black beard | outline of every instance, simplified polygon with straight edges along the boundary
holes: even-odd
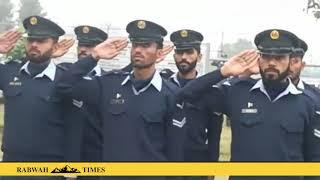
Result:
[[[263,73],[260,67],[260,72],[264,85],[271,88],[273,87],[277,87],[281,84],[282,84],[284,80],[288,77],[289,73],[289,67],[282,73],[278,73],[278,75],[279,75],[277,79],[271,79],[267,78],[264,72]]]
[[[27,57],[29,61],[36,63],[40,63],[45,62],[51,59],[52,51],[53,50],[48,50],[48,51],[38,57],[36,57],[30,56],[27,52]]]
[[[301,71],[296,74],[292,76],[290,74],[289,77],[294,84],[297,85],[300,79],[300,77]]]
[[[190,63],[186,61],[182,60],[184,61],[179,62],[181,63],[176,63],[176,65],[178,69],[181,74],[186,74],[190,72],[194,69],[195,69],[197,62],[198,61],[194,61]],[[188,64],[187,66],[185,65],[180,65],[183,63]]]

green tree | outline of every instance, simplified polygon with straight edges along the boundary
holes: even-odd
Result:
[[[10,51],[10,53],[8,53],[7,58],[7,59],[14,60],[22,60],[24,59],[26,55],[25,44],[25,38],[23,38],[19,40],[16,45],[15,48]]]
[[[20,22],[21,22],[26,18],[33,15],[46,16],[47,13],[44,11],[39,1],[40,0],[20,0],[20,4],[19,17]]]
[[[17,20],[20,25],[20,27],[19,31],[24,32],[24,30],[21,25],[24,19],[28,17],[33,15],[46,16],[46,12],[44,12],[39,0],[20,0],[19,18]],[[18,41],[14,49],[11,50],[10,53],[7,54],[7,59],[17,59],[21,60],[25,58],[26,54],[25,47],[25,38],[22,38],[22,39]]]
[[[318,0],[309,0],[307,1],[307,5],[306,9],[302,9],[305,10],[306,10],[307,14],[310,10],[311,11],[315,18],[318,19],[320,18],[320,1]]]
[[[17,43],[15,47],[7,54],[6,58],[9,60],[22,60],[24,59],[26,55],[25,44],[25,38],[21,38]],[[21,26],[19,29],[20,32],[23,32],[24,30],[25,29]]]
[[[228,56],[226,57],[231,57],[236,54],[244,50],[249,49],[253,49],[254,47],[252,43],[249,40],[245,39],[239,39],[234,43],[228,43],[224,44],[222,49],[223,53],[224,54]]]
[[[14,25],[14,23],[12,19],[13,18],[13,14],[12,10],[13,6],[12,2],[9,0],[1,0],[0,3],[0,33],[9,29],[13,27]]]

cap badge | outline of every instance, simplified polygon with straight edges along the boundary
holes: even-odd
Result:
[[[278,31],[277,30],[273,30],[270,34],[271,39],[275,40],[279,38],[279,36],[280,36]]]
[[[82,32],[86,34],[87,33],[89,33],[90,29],[88,26],[84,26],[82,30]]]
[[[184,38],[187,37],[188,37],[188,31],[187,30],[184,30],[180,31],[180,36]]]
[[[137,26],[139,29],[145,29],[146,25],[146,22],[141,20],[142,21],[138,21]]]
[[[30,23],[31,25],[35,25],[39,22],[38,21],[36,17],[31,17],[30,19]]]

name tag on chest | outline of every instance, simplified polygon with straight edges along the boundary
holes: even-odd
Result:
[[[243,109],[242,108],[241,113],[246,114],[254,114],[258,113],[258,110],[256,109]]]

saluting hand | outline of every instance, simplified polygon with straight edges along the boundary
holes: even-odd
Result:
[[[72,47],[75,41],[74,39],[63,39],[63,40],[57,43],[56,48],[51,57],[53,58],[57,58],[62,56],[67,53],[70,48]]]
[[[158,63],[162,62],[169,53],[173,50],[174,46],[172,45],[165,45],[161,51],[161,57],[156,60],[156,63]]]
[[[21,37],[21,33],[15,30],[11,30],[6,32],[0,36],[0,53],[5,54],[7,54],[12,49],[13,49],[16,43],[20,38]]]
[[[93,50],[92,55],[95,59],[99,60],[100,59],[111,59],[121,53],[121,49],[122,51],[128,45],[128,41],[127,38],[111,38],[97,45]]]
[[[258,69],[257,68],[257,63],[259,58],[259,54],[254,50],[245,50],[236,55],[232,57],[223,65],[221,69],[221,73],[224,77],[235,76],[241,75],[247,71],[252,72],[256,72],[260,70]]]
[[[251,75],[255,74],[259,74],[260,72],[259,64],[259,60],[260,56],[259,55],[255,58],[257,59],[253,61],[247,70],[250,74]]]

